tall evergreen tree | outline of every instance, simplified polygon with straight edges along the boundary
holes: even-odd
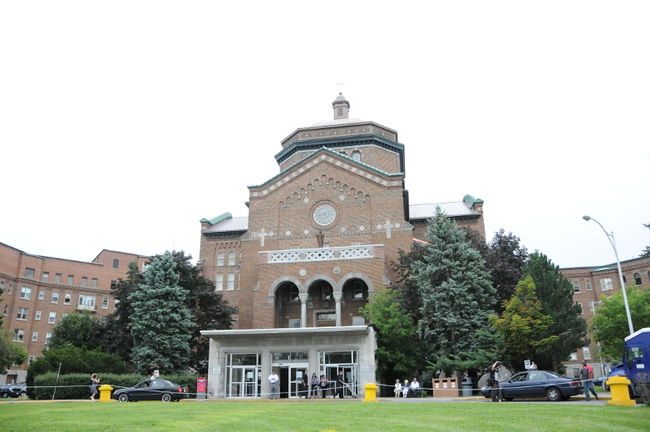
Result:
[[[461,372],[481,369],[494,360],[496,339],[490,331],[488,319],[494,310],[495,293],[483,260],[478,252],[470,246],[463,231],[438,208],[434,217],[428,222],[428,240],[432,246],[425,246],[426,252],[421,260],[413,262],[411,276],[418,285],[422,298],[421,317],[418,324],[420,332],[428,348],[427,359],[435,369]]]
[[[557,336],[557,340],[543,353],[535,360],[540,368],[564,372],[561,362],[568,359],[571,353],[589,342],[585,340],[586,332],[586,324],[582,317],[580,308],[573,300],[573,286],[561,273],[559,269],[548,257],[541,253],[535,251],[530,257],[525,273],[533,278],[541,305],[543,314],[551,316],[553,322],[540,337],[544,338]]]
[[[200,330],[217,329],[232,329],[232,321],[231,316],[237,312],[237,308],[229,305],[222,295],[215,292],[215,286],[212,281],[202,276],[200,267],[191,263],[191,256],[185,255],[183,251],[173,251],[172,258],[176,264],[175,272],[179,275],[179,285],[187,291],[187,295],[184,301],[185,306],[192,312],[192,336],[190,342],[191,351],[189,365],[200,373],[206,374],[209,350],[209,339],[200,335]]]
[[[176,271],[176,264],[171,254],[167,252],[161,256],[154,258],[144,274],[145,281],[127,298],[132,302],[133,312],[129,318],[129,322],[134,342],[131,358],[139,370],[144,371],[152,365],[156,365],[166,372],[173,372],[185,369],[189,366],[190,341],[192,334],[192,315],[185,304],[189,292],[178,285],[179,277]]]
[[[537,297],[535,284],[531,276],[527,276],[516,285],[514,295],[505,303],[503,312],[500,316],[492,315],[489,321],[501,336],[504,344],[504,351],[502,359],[516,368],[523,365],[525,359],[537,359],[540,353],[544,352],[557,340],[558,336],[543,337],[546,330],[552,323],[552,317],[542,314],[542,306]]]

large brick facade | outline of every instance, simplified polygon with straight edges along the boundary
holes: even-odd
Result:
[[[601,304],[604,297],[608,297],[621,290],[620,281],[617,269],[616,263],[590,267],[563,268],[559,270],[574,286],[574,300],[581,306],[582,316],[590,327],[597,308]],[[589,336],[591,343],[574,353],[569,361],[563,363],[567,366],[567,375],[577,375],[583,360],[592,364],[596,372],[603,374],[607,372],[601,363],[616,364],[622,359],[606,359],[601,357],[597,344],[592,335]],[[626,286],[650,287],[650,258],[637,258],[620,262]]]
[[[332,325],[345,326],[363,323],[359,310],[378,287],[390,285],[394,279],[392,265],[398,258],[399,251],[408,251],[416,240],[426,241],[426,222],[438,206],[461,225],[477,231],[484,237],[483,202],[468,195],[460,202],[410,205],[404,185],[404,146],[398,142],[398,132],[376,123],[348,118],[349,103],[340,95],[333,104],[334,119],[296,130],[282,141],[282,149],[275,157],[281,173],[261,184],[249,187],[248,217],[233,217],[229,212],[210,220],[202,219],[200,259],[204,275],[212,280],[230,303],[240,307],[234,328],[315,327]]]
[[[112,313],[116,305],[111,294],[111,285],[126,275],[129,263],[136,262],[141,270],[149,258],[133,254],[104,250],[90,262],[84,262],[29,254],[13,247],[0,243],[0,287],[3,291],[0,307],[3,314],[3,326],[8,334],[14,341],[23,344],[29,355],[28,362],[41,355],[53,328],[65,315],[80,311],[88,311],[99,317]],[[27,363],[10,368],[7,374],[0,377],[1,382],[24,382]]]

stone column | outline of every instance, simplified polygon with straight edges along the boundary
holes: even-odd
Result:
[[[301,327],[307,327],[307,306],[308,294],[306,293],[299,293],[299,298],[301,302]]]
[[[340,292],[334,292],[333,295],[335,300],[336,316],[336,327],[341,326],[341,317],[342,313],[341,308],[342,293]]]

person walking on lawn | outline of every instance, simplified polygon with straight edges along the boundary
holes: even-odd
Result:
[[[593,368],[583,361],[583,366],[580,371],[580,377],[582,381],[583,386],[587,402],[591,400],[590,391],[598,401],[598,396],[596,392],[592,381],[594,377],[593,376]]]

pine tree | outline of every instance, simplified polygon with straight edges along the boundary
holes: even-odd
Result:
[[[184,302],[185,306],[192,312],[192,336],[190,342],[191,347],[189,365],[200,373],[207,374],[207,367],[209,351],[209,338],[200,335],[200,330],[225,329],[232,328],[232,315],[237,313],[238,309],[228,304],[221,293],[216,293],[214,282],[202,276],[200,267],[191,263],[191,256],[185,255],[183,251],[174,251],[171,256],[176,264],[175,272],[179,275],[179,285],[188,291]]]
[[[161,256],[154,258],[144,274],[145,282],[139,285],[137,289],[127,297],[132,303],[133,310],[129,320],[129,324],[133,337],[134,344],[130,358],[140,371],[144,371],[152,365],[156,365],[168,373],[185,369],[188,365],[190,350],[190,341],[192,334],[192,315],[184,303],[188,295],[187,291],[178,285],[179,277],[175,271],[176,265],[171,253],[167,252]]]
[[[428,348],[427,359],[435,369],[462,372],[468,369],[481,369],[494,360],[496,340],[489,327],[488,318],[494,312],[495,292],[479,252],[471,247],[465,236],[465,232],[461,229],[438,208],[434,217],[429,221],[428,239],[432,246],[426,246],[427,251],[421,259],[412,263],[412,277],[418,285],[422,297],[421,316],[418,324],[419,330]]]
[[[557,336],[543,337],[546,330],[552,323],[552,317],[542,314],[542,305],[537,297],[535,284],[531,276],[527,276],[517,284],[514,294],[504,305],[504,309],[501,316],[494,315],[490,316],[490,322],[501,336],[504,344],[504,354],[502,358],[509,364],[515,367],[523,365],[524,360],[529,359],[534,360],[552,344],[557,341]]]
[[[554,265],[550,259],[543,254],[536,252],[530,255],[525,273],[533,278],[541,305],[543,314],[551,316],[552,323],[541,336],[544,338],[556,336],[556,340],[544,353],[540,353],[536,361],[540,368],[563,372],[563,367],[561,363],[569,358],[570,354],[588,343],[585,339],[586,333],[586,322],[580,317],[581,312],[580,308],[573,300],[573,286],[560,272],[558,266]]]

